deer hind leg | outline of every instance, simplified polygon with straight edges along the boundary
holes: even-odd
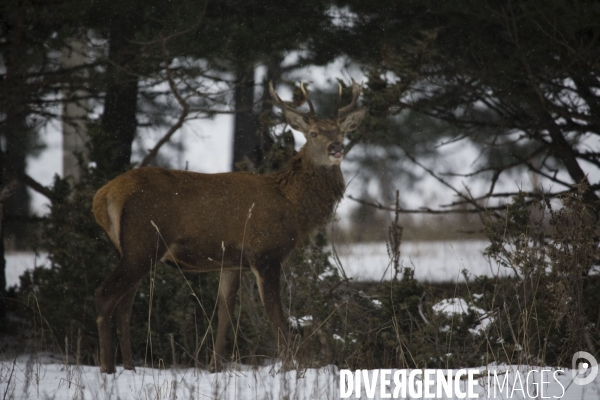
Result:
[[[226,271],[221,271],[220,278],[217,303],[218,305],[218,325],[213,355],[210,365],[210,370],[214,372],[219,372],[222,368],[222,361],[228,358],[226,349],[227,345],[226,341],[228,330],[233,324],[233,312],[235,307],[235,303],[240,283],[240,270],[230,270]]]
[[[265,266],[258,264],[252,267],[252,271],[256,277],[261,300],[264,306],[276,340],[278,348],[280,354],[287,349],[289,340],[289,327],[283,313],[281,301],[280,288],[280,269],[279,262],[274,263],[272,262]]]
[[[115,312],[116,312],[117,336],[118,334],[124,368],[128,370],[135,370],[133,360],[133,356],[131,348],[130,327],[130,322],[132,311],[132,306],[137,292],[140,285],[140,281],[133,289],[123,296],[117,304]]]
[[[97,322],[99,337],[101,372],[107,373],[111,374],[115,372],[114,350],[112,344],[111,318],[114,311],[120,300],[137,285],[147,270],[142,263],[130,263],[124,256],[119,262],[116,268],[102,283],[95,291],[95,301],[97,312]]]

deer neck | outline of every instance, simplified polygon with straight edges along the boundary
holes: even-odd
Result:
[[[275,175],[275,179],[283,194],[290,203],[296,217],[299,229],[303,233],[307,233],[313,229],[327,222],[334,212],[336,204],[342,199],[345,188],[343,176],[339,165],[328,167],[316,166],[312,164],[303,149],[292,158],[287,166]]]

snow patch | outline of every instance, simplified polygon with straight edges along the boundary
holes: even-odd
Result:
[[[313,318],[311,315],[307,315],[299,318],[291,316],[288,319],[288,320],[290,324],[293,329],[297,329],[300,327],[304,327],[311,326],[313,322]]]
[[[487,330],[490,325],[494,320],[485,310],[468,303],[463,298],[451,298],[449,299],[445,299],[432,306],[433,311],[439,314],[443,314],[449,317],[456,315],[463,315],[469,313],[469,311],[473,311],[479,318],[479,324],[474,328],[468,329],[473,335],[477,335]],[[441,327],[439,332],[447,332],[450,327]]]

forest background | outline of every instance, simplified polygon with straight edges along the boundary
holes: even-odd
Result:
[[[577,312],[556,308],[533,333],[527,323],[498,336],[520,346],[527,340],[536,358],[558,362],[582,347],[597,355],[600,302],[583,302],[597,291],[598,219],[600,212],[600,4],[586,1],[406,1],[165,1],[5,1],[0,8],[0,178],[2,209],[0,251],[0,330],[18,332],[13,315],[26,319],[31,333],[38,322],[54,347],[62,348],[64,336],[81,343],[92,364],[95,345],[93,290],[116,262],[113,251],[89,212],[93,192],[123,171],[143,165],[190,168],[181,155],[190,144],[181,139],[196,121],[230,116],[233,141],[228,169],[267,173],[284,164],[302,143],[283,122],[265,89],[271,80],[296,107],[304,106],[297,82],[304,79],[320,115],[332,114],[340,83],[344,100],[350,97],[350,77],[366,83],[362,103],[370,112],[360,129],[348,135],[346,180],[352,181],[352,205],[334,230],[321,232],[290,263],[328,266],[326,241],[386,241],[400,245],[397,226],[404,225],[404,239],[490,238],[489,254],[505,262],[532,303],[503,309],[506,315],[520,315],[543,297],[548,308],[567,299]],[[196,333],[210,326],[186,294],[172,295],[181,283],[171,276],[155,299],[163,299],[164,310],[154,308],[157,338],[176,334],[189,362],[200,360]],[[374,326],[390,317],[396,305],[406,303],[405,333],[418,326],[424,336],[413,346],[429,346],[431,328],[412,315],[422,315],[423,288],[406,273],[398,285],[398,295],[373,316]],[[43,151],[43,135],[51,125],[63,128],[63,174],[44,186],[27,174],[28,161]],[[33,250],[48,253],[52,268],[40,268],[22,278],[19,290],[6,291],[4,251]],[[377,352],[358,355],[346,346],[327,358],[345,357],[346,363],[382,365],[397,359],[406,343],[380,333],[366,332]],[[305,296],[327,303],[337,289],[346,300],[359,291],[339,276],[324,292],[320,282],[297,282],[296,304]],[[247,326],[244,354],[260,354],[267,342],[257,333],[266,330],[258,318],[245,318],[257,326]],[[141,352],[149,294],[140,290],[138,345]],[[410,195],[424,179],[439,185],[430,198]],[[35,213],[30,202],[33,191],[42,195],[49,204],[49,213]],[[216,276],[193,278],[211,300]],[[557,281],[565,283],[560,290],[532,290],[528,283]],[[544,251],[525,260],[505,252],[508,239],[517,251]],[[335,318],[328,319],[330,308],[322,304],[329,330],[338,331]],[[502,283],[477,282],[496,296]],[[552,329],[568,335],[541,345],[540,337],[552,339]],[[156,347],[157,357],[172,351],[168,344]],[[475,157],[463,162],[465,148]],[[463,355],[472,353],[463,342]],[[495,310],[492,300],[484,308]]]

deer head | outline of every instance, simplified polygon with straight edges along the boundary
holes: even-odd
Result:
[[[315,114],[314,107],[308,96],[303,83],[299,87],[309,107],[308,113],[299,111],[282,101],[275,91],[271,82],[269,86],[270,93],[274,101],[282,110],[288,124],[294,129],[303,133],[307,141],[303,149],[306,153],[306,157],[316,166],[328,167],[341,164],[344,154],[344,134],[358,128],[367,111],[364,107],[355,111],[357,101],[363,88],[363,83],[358,88],[356,82],[352,78],[352,100],[347,106],[338,109],[334,117],[327,119],[318,119]],[[338,105],[341,98],[342,87],[340,83]]]

